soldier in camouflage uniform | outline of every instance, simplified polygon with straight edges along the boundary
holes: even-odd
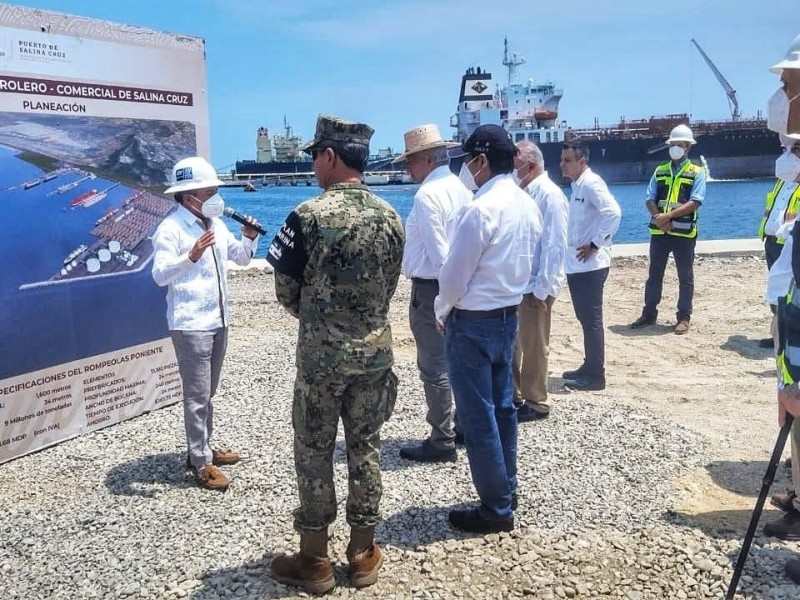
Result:
[[[294,446],[300,505],[294,512],[294,526],[301,533],[300,553],[276,558],[271,565],[274,579],[299,586],[312,593],[324,593],[336,585],[327,551],[329,525],[335,520],[337,505],[333,477],[333,453],[339,416],[343,422],[347,446],[349,487],[346,516],[352,530],[347,555],[352,585],[359,587],[374,584],[384,557],[373,539],[382,491],[379,461],[381,426],[393,410],[398,380],[392,371],[393,360],[391,331],[387,314],[399,277],[404,244],[403,224],[395,210],[361,183],[373,130],[365,125],[322,115],[318,118],[315,138],[304,150],[312,154],[315,175],[324,192],[318,197],[301,204],[291,212],[270,246],[268,260],[274,268],[277,299],[299,322],[293,410]]]

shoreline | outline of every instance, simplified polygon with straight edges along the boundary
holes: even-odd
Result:
[[[717,240],[698,240],[696,248],[696,256],[721,257],[732,257],[755,256],[763,253],[763,242],[758,238],[741,238],[739,239]],[[637,243],[615,244],[612,248],[612,258],[632,258],[649,257],[649,242]],[[255,258],[246,266],[242,267],[232,262],[227,263],[229,272],[263,271],[269,273],[273,271],[271,267],[264,258]]]

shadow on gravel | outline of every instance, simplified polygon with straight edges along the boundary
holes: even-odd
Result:
[[[166,486],[185,488],[192,487],[196,484],[185,472],[185,452],[171,452],[147,456],[118,466],[111,469],[106,476],[105,484],[111,493],[118,495],[136,496],[146,498],[155,498],[159,491],[148,486]]]
[[[412,506],[385,518],[378,528],[376,536],[379,542],[384,545],[390,545],[404,549],[413,550],[420,546],[444,540],[455,539],[466,539],[472,537],[484,537],[479,534],[471,534],[459,531],[453,528],[448,521],[449,510],[474,507],[474,503],[461,503],[457,505],[425,507]]]
[[[705,467],[714,483],[720,487],[741,496],[757,497],[761,489],[768,463],[767,461],[715,461],[710,463]],[[782,462],[777,469],[771,493],[780,490],[785,485],[790,472]]]
[[[233,598],[246,600],[312,597],[295,587],[282,584],[272,579],[270,572],[270,564],[277,554],[268,552],[259,559],[236,567],[231,567],[208,571],[201,579],[203,585],[192,590],[188,597],[192,600],[218,600],[222,598]],[[350,585],[347,567],[344,557],[332,556],[336,587],[331,593],[335,594],[339,588],[350,588],[352,594],[357,590]]]
[[[419,439],[397,438],[383,438],[381,441],[381,471],[394,471],[409,468],[423,464],[401,458],[399,454],[400,449],[404,447],[418,445],[423,441]],[[346,446],[344,440],[337,440],[334,450],[334,463],[347,463]]]
[[[732,351],[745,358],[758,360],[773,357],[773,350],[770,348],[763,348],[759,346],[759,339],[750,339],[742,335],[731,335],[726,342],[719,347],[723,350]]]
[[[607,329],[613,333],[626,337],[648,337],[657,335],[674,334],[674,325],[657,324],[638,329],[631,329],[629,325],[610,325]]]

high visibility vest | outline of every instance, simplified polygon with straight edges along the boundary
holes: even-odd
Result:
[[[691,199],[691,191],[695,178],[703,169],[686,160],[677,173],[673,175],[672,165],[671,161],[658,166],[655,171],[656,187],[656,196],[654,201],[657,205],[660,213],[666,213]],[[688,214],[672,220],[672,230],[665,233],[679,237],[694,238],[698,235],[697,222],[698,215],[696,210]],[[652,235],[665,235],[663,231],[656,226],[654,219],[650,221],[649,230]]]
[[[766,236],[765,232],[765,228],[775,204],[775,202],[785,182],[779,178],[771,192],[767,193],[764,213],[760,222],[758,231],[760,239],[764,240]],[[797,216],[800,205],[800,185],[798,185],[790,198],[783,216],[782,224],[794,219]],[[777,243],[784,244],[786,240],[783,238],[777,237]]]
[[[785,297],[778,298],[778,328],[779,338],[778,343],[777,366],[779,377],[783,383],[789,385],[800,381],[800,293],[796,289],[795,282],[793,278],[789,290]]]

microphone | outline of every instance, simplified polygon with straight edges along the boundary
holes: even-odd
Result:
[[[234,209],[229,207],[225,207],[223,213],[225,216],[230,218],[238,222],[243,225],[250,227],[256,230],[261,236],[266,236],[267,232],[262,226],[254,223],[250,223],[247,219],[247,217],[237,213]]]

